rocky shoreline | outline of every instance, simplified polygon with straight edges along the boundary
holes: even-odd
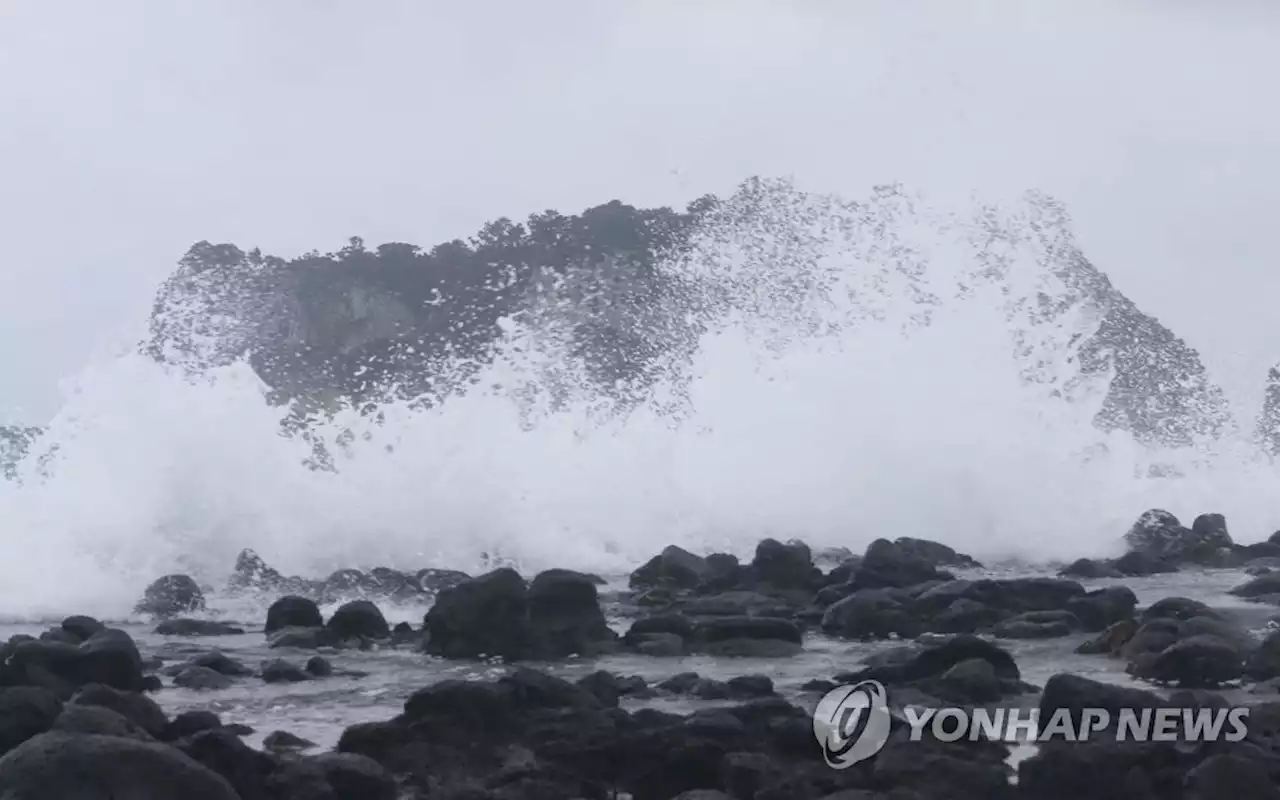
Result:
[[[1252,623],[1280,599],[1280,534],[1261,544],[1236,545],[1221,515],[1204,514],[1187,527],[1165,511],[1144,513],[1124,538],[1128,553],[1111,561],[1076,561],[1055,577],[965,577],[983,565],[945,545],[921,539],[876,540],[862,554],[815,552],[800,542],[761,541],[749,563],[726,554],[699,556],[671,546],[634,571],[619,591],[599,577],[555,568],[527,578],[506,566],[477,577],[446,570],[343,570],[321,581],[284,576],[246,550],[223,592],[272,598],[264,623],[236,625],[205,614],[207,588],[185,575],[164,576],[147,588],[137,611],[155,619],[156,634],[192,641],[190,648],[151,651],[127,632],[79,615],[37,636],[16,636],[0,647],[0,799],[13,800],[95,797],[242,800],[441,798],[460,800],[607,798],[710,800],[1057,798],[1280,798],[1280,633]],[[1018,760],[1003,741],[909,741],[907,724],[897,717],[884,749],[846,770],[828,767],[814,733],[812,706],[830,688],[867,679],[883,683],[897,715],[904,705],[1038,708],[1042,720],[1058,709],[1213,708],[1249,703],[1248,734],[1242,741],[1046,741]],[[439,680],[409,693],[398,716],[347,726],[331,753],[288,731],[271,731],[256,748],[245,741],[255,732],[220,719],[216,698],[232,687],[252,682],[299,687],[360,678],[359,661],[392,650],[434,663],[486,663],[493,674]],[[1173,572],[1208,568],[1247,572],[1232,595],[1260,610],[1250,617],[1174,595],[1143,604],[1129,585]],[[1122,665],[1138,686],[1122,686],[1061,670],[1039,686],[1028,681],[1018,646],[1063,641],[1063,653]],[[881,644],[854,661],[784,690],[777,682],[782,667],[819,639]],[[597,669],[575,677],[557,673],[557,665],[621,655],[657,665],[647,677]],[[258,635],[274,655],[254,666],[217,646],[221,637]],[[703,655],[733,673],[735,663],[753,665],[753,671],[714,677],[660,666]],[[178,690],[209,697],[209,708],[167,713],[157,701]],[[384,609],[428,606],[422,625],[389,624]],[[680,714],[652,701],[685,698],[697,707]],[[320,606],[339,603],[326,620]]]

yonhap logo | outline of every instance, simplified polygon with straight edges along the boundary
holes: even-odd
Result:
[[[882,749],[889,738],[892,720],[887,704],[887,692],[883,685],[875,681],[865,681],[854,685],[840,686],[826,694],[819,702],[813,714],[813,729],[827,765],[836,769],[844,769],[872,757]]]

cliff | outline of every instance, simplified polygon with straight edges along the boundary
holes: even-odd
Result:
[[[485,226],[470,240],[445,242],[427,250],[401,242],[368,249],[358,237],[336,252],[286,260],[224,244],[197,243],[157,295],[148,350],[156,357],[198,371],[246,357],[280,401],[304,399],[318,405],[341,399],[437,396],[468,376],[508,340],[503,320],[559,332],[566,358],[579,359],[591,377],[613,394],[637,393],[690,355],[708,323],[730,310],[752,314],[794,305],[792,324],[806,313],[801,306],[832,290],[841,270],[860,270],[864,288],[850,313],[874,316],[886,290],[910,297],[926,325],[930,306],[941,302],[920,230],[958,232],[973,268],[964,280],[1003,285],[1011,317],[1053,321],[1072,309],[1086,308],[1096,323],[1083,341],[1074,340],[1081,373],[1112,376],[1096,421],[1101,428],[1128,430],[1144,442],[1177,445],[1225,433],[1234,426],[1221,390],[1208,379],[1197,352],[1117,290],[1077,247],[1062,205],[1034,193],[1012,214],[984,208],[974,218],[940,220],[918,211],[899,187],[883,187],[859,203],[799,192],[787,182],[751,179],[729,198],[702,197],[683,210],[637,208],[614,201],[571,216],[548,210],[521,223],[502,218]],[[1014,335],[1029,375],[1057,356],[1028,329]]]

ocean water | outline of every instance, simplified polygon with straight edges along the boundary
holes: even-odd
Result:
[[[307,469],[312,444],[281,432],[283,410],[265,403],[263,385],[244,362],[196,371],[143,357],[130,345],[69,380],[66,403],[10,481],[0,481],[0,638],[79,612],[121,624],[137,636],[148,654],[178,660],[193,648],[217,646],[251,664],[284,654],[264,648],[262,601],[228,598],[219,591],[238,551],[249,547],[286,573],[321,576],[339,567],[453,568],[476,572],[500,561],[530,572],[558,565],[618,578],[668,544],[748,555],[761,537],[801,538],[813,545],[861,549],[876,537],[916,536],[934,539],[1024,575],[1051,561],[1118,553],[1122,533],[1145,508],[1163,507],[1186,519],[1207,510],[1225,513],[1237,542],[1259,541],[1280,527],[1277,469],[1244,438],[1202,442],[1192,449],[1155,451],[1091,424],[1109,376],[1083,376],[1073,348],[1097,323],[1097,305],[1073,295],[1057,274],[1071,237],[1067,220],[1046,239],[1035,198],[1013,208],[939,208],[902,189],[880,189],[857,201],[806,195],[777,182],[705,227],[689,255],[666,265],[707,289],[705,329],[690,359],[659,377],[647,402],[623,409],[574,370],[553,330],[510,319],[502,352],[471,387],[428,409],[388,403],[377,420],[348,409],[314,421],[310,433],[335,455],[334,472]],[[441,677],[490,673],[500,667],[445,663],[408,651],[334,654],[336,666],[369,673],[282,688],[248,680],[215,695],[168,688],[158,698],[171,711],[208,706],[265,734],[279,728],[331,745],[347,724],[391,717],[411,691]],[[791,697],[805,681],[848,669],[878,645],[842,643],[814,635],[801,656],[783,661],[613,658],[554,666],[570,676],[601,667],[657,679],[689,668],[717,678],[764,671]],[[145,584],[169,572],[188,572],[209,588],[211,616],[245,622],[248,634],[214,640],[163,640],[131,612]],[[1223,594],[1244,577],[1228,570],[1127,581],[1145,602],[1181,594],[1232,607],[1260,628],[1268,612]],[[1013,645],[1028,681],[1040,682],[1062,668],[1125,682],[1118,662],[1072,655],[1073,640]],[[424,608],[386,608],[390,619],[420,622]],[[1042,296],[1067,300],[1049,319],[1035,314]]]
[[[263,402],[264,386],[244,362],[196,371],[147,359],[128,346],[68,381],[67,401],[12,481],[0,481],[0,619],[36,620],[83,612],[126,617],[144,585],[161,574],[184,571],[216,589],[246,546],[286,573],[320,575],[342,566],[481,570],[498,559],[530,571],[557,565],[605,574],[622,574],[666,545],[746,553],[765,535],[860,550],[875,537],[909,535],[936,539],[989,561],[1036,562],[1115,553],[1122,533],[1144,509],[1161,506],[1187,519],[1207,510],[1225,513],[1237,541],[1260,541],[1280,526],[1277,469],[1243,437],[1158,453],[1091,424],[1110,376],[1081,376],[1074,347],[1097,324],[1098,306],[1072,292],[1057,272],[1074,251],[1069,221],[1033,197],[1014,207],[938,207],[900,187],[880,188],[857,200],[805,194],[786,182],[766,182],[739,196],[701,230],[689,255],[665,266],[705,286],[704,330],[691,357],[660,376],[646,402],[621,409],[573,369],[553,331],[510,319],[503,351],[471,387],[428,409],[389,403],[376,420],[348,409],[314,421],[312,436],[329,443],[336,471],[306,469],[311,444],[281,433],[282,409]],[[1044,297],[1065,301],[1052,318],[1036,314]]]
[[[153,696],[169,714],[202,709],[215,710],[226,724],[237,723],[254,729],[245,740],[258,746],[265,736],[279,729],[301,736],[323,748],[335,746],[344,729],[353,724],[388,720],[401,712],[405,700],[416,690],[445,679],[495,679],[510,668],[499,663],[453,662],[425,655],[410,646],[369,651],[321,651],[337,670],[364,673],[356,677],[336,676],[297,684],[264,684],[259,678],[238,678],[230,689],[201,691],[168,686]],[[812,709],[821,695],[803,688],[806,683],[855,669],[863,659],[902,642],[846,642],[809,632],[802,653],[790,658],[716,658],[705,656],[661,658],[624,654],[528,665],[573,680],[600,669],[644,677],[651,685],[689,670],[719,681],[750,673],[770,676],[778,693],[801,706]],[[215,648],[251,667],[280,657],[300,665],[316,652],[269,648],[254,608],[217,600],[202,617],[242,621],[245,634],[219,637],[167,637],[154,634],[154,625],[132,617],[115,622],[137,639],[145,657],[173,664]],[[1142,606],[1168,596],[1188,596],[1212,604],[1260,635],[1266,632],[1275,608],[1243,602],[1225,592],[1247,578],[1237,570],[1210,570],[1119,581],[1085,581],[1089,588],[1120,582],[1133,588]],[[1054,674],[1067,671],[1105,682],[1154,688],[1134,681],[1124,672],[1124,660],[1075,654],[1074,649],[1088,634],[1047,640],[997,642],[1013,654],[1026,681],[1040,687]],[[662,693],[652,697],[623,699],[623,707],[654,707],[682,713],[718,703]],[[420,624],[425,607],[383,606],[390,621]],[[1022,569],[963,571],[960,577],[1002,577],[1052,573]],[[0,622],[0,639],[19,633],[39,635],[44,625]],[[629,623],[617,613],[618,607],[606,601],[613,627],[621,633]],[[604,588],[605,597],[626,585],[620,578]],[[1271,695],[1243,697],[1241,703],[1275,698]],[[1038,696],[1030,694],[1022,700],[1033,705]]]

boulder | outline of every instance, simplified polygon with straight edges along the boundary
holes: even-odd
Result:
[[[634,589],[664,586],[689,589],[695,588],[709,572],[706,560],[680,548],[672,545],[631,573],[628,584]]]
[[[264,631],[269,634],[287,628],[318,628],[325,624],[318,606],[313,600],[301,596],[289,595],[278,599],[269,607]]]
[[[159,578],[147,587],[142,598],[135,607],[135,613],[163,617],[175,617],[185,613],[202,611],[205,607],[205,599],[199,585],[189,576],[181,574],[174,574]]]
[[[563,658],[572,655],[592,655],[615,647],[617,637],[608,626],[600,608],[596,584],[590,576],[566,570],[549,570],[536,576],[529,587],[518,573],[509,568],[502,568],[441,591],[424,621],[428,636],[425,646],[428,652],[450,658],[500,657],[509,660]]]
[[[48,732],[30,739],[0,759],[0,787],[4,788],[4,800],[51,800],[55,798],[127,798],[134,800],[241,800],[240,796],[224,778],[170,746],[116,736]]]
[[[813,565],[811,549],[801,541],[792,541],[785,544],[769,537],[758,544],[749,569],[758,582],[777,589],[803,589],[810,590],[816,588],[822,577],[821,571]]]
[[[58,642],[30,640],[18,643],[9,653],[9,668],[18,683],[45,686],[66,696],[85,684],[100,683],[119,689],[137,691],[144,687],[141,655],[129,634],[117,629],[105,629],[76,646]]]
[[[373,603],[367,600],[356,600],[344,604],[335,611],[325,627],[338,639],[343,640],[351,638],[372,640],[389,638],[391,633],[390,628],[380,609]]]
[[[0,756],[33,737],[51,729],[63,708],[62,703],[54,693],[41,687],[18,687],[0,688]]]

